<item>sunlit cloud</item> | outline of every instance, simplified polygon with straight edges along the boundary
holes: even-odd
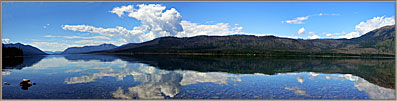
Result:
[[[383,27],[389,25],[393,25],[395,24],[395,20],[394,16],[392,17],[387,17],[383,16],[379,17],[375,17],[366,21],[363,21],[359,23],[359,24],[355,26],[355,32],[346,33],[346,34],[337,37],[341,38],[345,38],[349,39],[353,38],[358,37],[367,33],[370,31]]]
[[[305,34],[305,29],[303,27],[299,29],[297,33],[300,35]]]
[[[117,26],[114,28],[107,28],[97,27],[86,25],[64,25],[62,26],[64,30],[67,30],[83,32],[96,33],[100,34],[104,36],[111,37],[119,36],[128,42],[142,42],[154,39],[160,37],[168,36],[187,37],[199,35],[228,35],[234,33],[239,33],[242,29],[242,27],[232,27],[227,23],[219,23],[212,25],[205,25],[182,20],[182,17],[178,11],[174,8],[166,10],[166,7],[159,4],[141,4],[137,5],[132,5],[117,7],[113,8],[110,12],[115,14],[120,17],[126,15],[137,20],[141,22],[141,25],[133,27],[133,29],[127,29],[123,27]]]

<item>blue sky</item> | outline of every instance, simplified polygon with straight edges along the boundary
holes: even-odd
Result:
[[[394,2],[159,2],[93,2],[3,2],[2,7],[2,35],[3,43],[22,43],[32,45],[47,51],[62,51],[68,47],[90,45],[98,45],[104,43],[111,43],[117,45],[147,41],[159,37],[166,36],[189,37],[199,35],[224,35],[239,34],[262,35],[272,35],[283,37],[308,39],[339,38],[351,38],[358,37],[371,30],[384,26],[394,24],[395,15]]]

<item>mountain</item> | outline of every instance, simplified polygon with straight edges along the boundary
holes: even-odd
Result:
[[[44,51],[45,53],[50,54],[59,54],[63,52],[64,51]]]
[[[23,55],[26,55],[24,56],[29,55],[47,55],[46,53],[37,48],[30,45],[26,45],[19,43],[12,44],[12,43],[10,44],[4,44],[5,47],[15,47],[21,49],[22,49]]]
[[[116,48],[118,46],[116,46],[112,44],[103,44],[96,46],[92,46],[76,47],[72,47],[68,48],[60,54],[72,54],[85,53],[95,51],[108,50]]]
[[[351,39],[316,39],[310,40],[285,38],[273,36],[236,35],[226,36],[200,36],[180,38],[174,37],[165,37],[157,38],[153,40],[141,43],[127,44],[111,50],[99,51],[92,53],[99,53],[136,54],[212,54],[243,54],[278,55],[350,55],[354,56],[371,55],[375,55],[390,56],[394,55],[394,46],[395,24],[390,26],[387,26],[371,31],[360,37]]]
[[[359,45],[360,48],[372,48],[377,50],[381,52],[379,53],[390,53],[394,54],[395,44],[395,25],[391,26],[387,26],[377,29],[376,29],[365,34],[360,37],[352,39],[352,41]]]

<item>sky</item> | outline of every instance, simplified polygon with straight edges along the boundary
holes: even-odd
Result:
[[[2,43],[21,43],[31,45],[45,51],[62,51],[69,47],[78,47],[90,45],[99,45],[105,43],[113,44],[118,46],[129,43],[138,43],[148,41],[160,37],[168,36],[183,37],[190,37],[199,35],[220,36],[240,34],[263,36],[271,35],[299,39],[331,39],[346,38],[348,39],[358,37],[374,29],[389,25],[395,24],[395,2],[2,2]]]

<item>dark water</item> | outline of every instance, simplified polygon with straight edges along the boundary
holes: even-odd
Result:
[[[151,55],[119,56],[93,55],[52,55],[44,56],[24,57],[22,64],[12,67],[6,66],[2,73],[3,82],[7,82],[11,85],[3,85],[2,89],[3,99],[395,99],[395,67],[395,63],[394,59],[359,59],[337,58],[304,58],[282,57],[232,56],[179,56],[167,55],[159,56]],[[28,79],[37,84],[28,88],[28,90],[22,90],[18,83],[23,79]]]

